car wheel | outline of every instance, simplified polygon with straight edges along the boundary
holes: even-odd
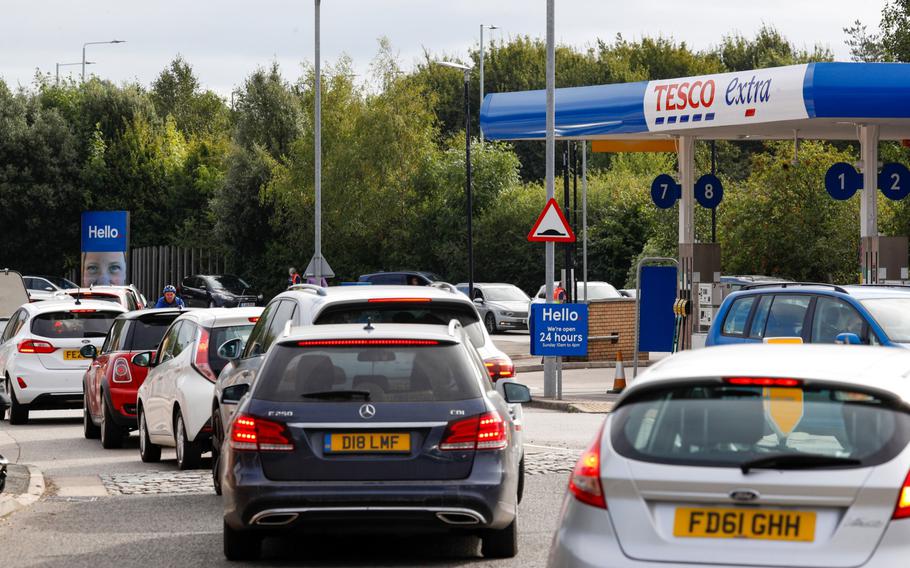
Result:
[[[100,429],[100,435],[102,447],[106,449],[114,449],[122,447],[125,434],[124,430],[118,426],[114,422],[110,407],[104,398],[102,392],[102,419]]]
[[[23,425],[28,423],[29,419],[29,409],[28,405],[20,404],[18,401],[12,386],[11,381],[8,382],[10,396],[9,423],[12,425]]]
[[[518,549],[517,526],[517,516],[507,527],[497,530],[488,530],[483,533],[481,537],[481,549],[482,555],[486,558],[511,558],[516,556]]]
[[[90,412],[88,408],[87,395],[83,394],[83,425],[84,437],[87,439],[99,439],[100,431],[99,427],[94,424],[91,418]]]
[[[141,460],[147,463],[151,463],[160,461],[161,453],[161,447],[152,443],[149,437],[145,415],[140,405],[138,418],[139,430],[139,447]]]
[[[497,332],[497,328],[496,324],[495,317],[492,312],[488,312],[484,319],[485,325],[488,333],[493,334]]]
[[[231,561],[250,560],[255,560],[259,558],[261,550],[262,539],[261,535],[251,531],[239,531],[232,528],[224,521],[223,530],[223,544],[224,554],[227,559]]]
[[[184,421],[182,417],[182,413],[178,411],[175,423],[176,447],[177,461],[178,469],[183,470],[196,469],[200,466],[202,452],[199,444],[195,442],[190,442],[186,433]]]
[[[220,411],[217,407],[213,409],[212,424],[213,428],[212,439],[212,478],[214,490],[217,495],[222,495],[222,490],[220,476],[220,460],[221,438],[221,424]]]
[[[523,497],[523,493],[525,481],[525,460],[523,455],[519,464],[518,488],[517,489],[517,502],[521,503]]]

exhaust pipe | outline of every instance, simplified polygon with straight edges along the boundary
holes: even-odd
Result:
[[[253,520],[253,524],[264,526],[281,526],[290,524],[298,518],[299,514],[297,513],[275,513],[271,514],[265,514],[261,516],[256,516]]]
[[[436,513],[437,518],[446,523],[452,525],[471,525],[480,524],[482,521],[482,517],[478,514],[471,511],[445,511]]]

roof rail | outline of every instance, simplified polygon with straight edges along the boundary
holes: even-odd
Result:
[[[447,291],[451,293],[459,293],[458,289],[453,285],[449,283],[440,281],[437,281],[430,284],[429,286]]]
[[[301,284],[295,284],[288,287],[286,291],[309,291],[314,293],[320,296],[326,296],[327,294],[323,287],[312,284],[303,283]]]
[[[849,292],[844,288],[837,285],[825,283],[803,282],[779,282],[775,283],[750,284],[742,287],[741,290],[748,290],[771,287],[778,287],[783,288],[792,287],[807,286],[828,287],[833,289],[838,292],[847,294]]]

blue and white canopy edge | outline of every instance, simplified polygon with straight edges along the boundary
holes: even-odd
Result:
[[[556,89],[556,137],[564,139],[658,139],[684,135],[707,139],[783,139],[796,137],[814,139],[856,139],[859,125],[880,125],[880,139],[910,139],[910,63],[811,63],[800,65],[654,81]],[[546,133],[546,91],[538,90],[489,94],[483,100],[480,122],[485,138],[497,140],[544,140]]]

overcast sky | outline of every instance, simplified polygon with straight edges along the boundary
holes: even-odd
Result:
[[[312,61],[314,53],[314,0],[0,0],[0,76],[11,86],[31,84],[36,71],[54,74],[56,63],[81,62],[83,42],[124,39],[126,44],[89,46],[87,59],[98,63],[87,68],[93,73],[116,82],[136,80],[147,86],[179,52],[192,65],[203,86],[226,95],[257,67],[277,61],[288,79],[299,76],[301,61]],[[558,41],[584,48],[599,37],[611,41],[618,32],[628,39],[659,35],[686,42],[698,50],[718,44],[722,36],[736,31],[750,38],[763,23],[777,27],[789,40],[807,49],[818,43],[830,47],[838,60],[850,60],[842,29],[858,19],[876,30],[885,0],[708,0],[684,2],[677,0],[561,0],[556,2],[556,33]],[[377,37],[389,37],[404,69],[411,69],[424,50],[464,56],[478,41],[480,23],[494,24],[502,28],[493,32],[495,39],[518,35],[546,37],[546,0],[323,0],[322,5],[322,60],[331,62],[344,52],[352,58],[358,73],[365,75],[377,49]],[[78,65],[60,71],[78,76]]]

